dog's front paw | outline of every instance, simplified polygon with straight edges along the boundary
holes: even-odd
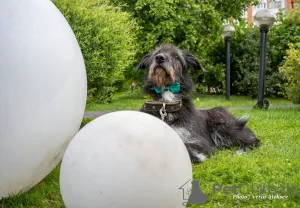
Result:
[[[191,162],[194,163],[199,163],[205,161],[207,158],[207,156],[201,153],[197,154],[195,154],[192,159]]]
[[[245,153],[246,151],[244,149],[240,149],[235,152],[239,155],[240,155]]]
[[[243,154],[252,149],[252,148],[247,147],[248,146],[243,147],[235,152],[239,155]]]

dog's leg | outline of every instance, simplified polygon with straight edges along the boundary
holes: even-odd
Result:
[[[236,119],[236,128],[237,130],[235,132],[240,144],[241,144],[241,149],[237,150],[237,154],[241,154],[246,152],[247,151],[259,146],[260,145],[260,141],[254,134],[249,127],[246,126],[247,120],[247,118],[245,117],[241,117],[243,118]]]
[[[236,133],[239,135],[237,135],[239,139],[239,143],[241,144],[241,149],[237,150],[236,153],[238,154],[242,154],[249,150],[251,150],[256,147],[260,146],[260,140],[256,138],[256,137],[249,127],[245,126],[243,126],[243,128],[239,131]]]
[[[205,161],[208,157],[208,156],[214,152],[214,149],[213,149],[209,147],[204,147],[203,145],[195,143],[185,143],[185,145],[187,149],[190,156],[191,162],[194,163],[199,163]]]
[[[198,139],[193,138],[193,137],[189,129],[185,127],[172,127],[177,133],[180,137],[184,143],[189,153],[192,163],[199,163],[207,159],[208,155],[213,153],[212,152],[214,151],[212,147],[208,144],[206,140],[198,138]]]

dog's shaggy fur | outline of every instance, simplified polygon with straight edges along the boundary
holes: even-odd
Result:
[[[137,68],[147,69],[146,83],[144,89],[145,93],[152,95],[153,100],[167,102],[182,101],[182,108],[176,112],[168,113],[164,121],[172,127],[179,135],[186,146],[192,162],[199,162],[205,160],[207,156],[211,155],[216,149],[229,148],[233,146],[241,146],[241,151],[245,151],[259,145],[259,141],[250,129],[246,125],[248,119],[244,118],[237,119],[233,116],[223,107],[219,107],[207,110],[203,110],[199,111],[195,109],[190,97],[193,85],[192,81],[187,74],[190,68],[203,70],[197,58],[193,55],[172,45],[162,45],[150,53],[144,56]],[[174,93],[168,90],[161,93],[156,93],[153,86],[164,88],[175,82],[180,82],[180,92]],[[161,119],[159,111],[147,112]]]

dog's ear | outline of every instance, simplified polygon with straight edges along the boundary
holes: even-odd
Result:
[[[150,67],[151,59],[150,61],[151,54],[146,54],[142,59],[141,61],[136,68],[136,70],[141,69],[146,69]]]
[[[203,68],[199,61],[197,57],[196,57],[192,54],[188,52],[184,51],[184,57],[187,64],[187,68],[192,68],[196,70],[200,69],[201,70],[204,72],[209,72],[204,68]]]

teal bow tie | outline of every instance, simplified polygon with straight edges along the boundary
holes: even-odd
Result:
[[[155,89],[156,93],[163,93],[161,92],[166,91],[168,90],[174,93],[176,93],[180,92],[180,83],[178,82],[174,82],[174,83],[167,87],[163,88],[159,88],[155,86],[154,87],[154,91]]]

